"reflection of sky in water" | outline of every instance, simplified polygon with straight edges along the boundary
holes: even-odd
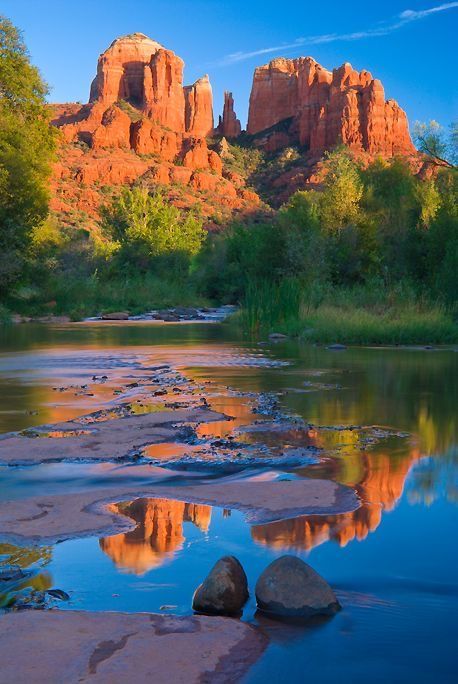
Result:
[[[337,666],[340,681],[363,682],[371,669],[371,681],[432,681],[433,672],[441,682],[452,681],[454,618],[458,605],[458,584],[456,578],[458,553],[453,541],[456,531],[456,509],[442,497],[428,508],[422,504],[410,505],[405,497],[394,510],[384,515],[378,529],[361,543],[354,541],[343,547],[335,543],[321,544],[309,551],[296,547],[294,551],[311,563],[335,588],[344,608],[337,616],[316,626],[291,632],[273,627],[273,643],[251,674],[250,681],[283,681],[285,662],[288,658],[288,681],[301,681],[305,666],[312,681],[334,681]],[[255,531],[263,530],[267,539],[270,524],[249,528],[240,512],[164,500],[149,500],[132,510],[127,503],[121,506],[122,513],[136,515],[139,525],[136,531],[99,539],[93,537],[65,542],[52,548],[50,561],[45,557],[43,578],[35,585],[58,587],[70,593],[72,602],[59,604],[61,608],[157,612],[165,605],[167,610],[181,614],[189,613],[192,593],[212,564],[223,554],[236,554],[246,569],[252,594],[256,579],[267,563],[283,553],[281,548],[257,542]],[[256,621],[254,599],[252,595],[244,611],[244,619]]]
[[[248,677],[248,681],[284,682],[287,667],[288,681],[353,682],[451,682],[456,659],[454,618],[458,606],[457,557],[457,398],[458,353],[440,351],[350,349],[340,354],[290,343],[275,346],[268,354],[291,365],[271,368],[251,362],[261,357],[239,341],[234,349],[222,328],[205,326],[162,330],[124,328],[74,329],[21,331],[15,345],[28,353],[12,355],[12,342],[7,340],[0,355],[0,369],[11,368],[0,376],[0,424],[5,431],[86,412],[108,397],[123,375],[134,374],[133,353],[137,364],[178,361],[197,382],[208,382],[220,389],[227,385],[245,391],[288,391],[280,397],[281,405],[317,426],[348,425],[381,425],[412,433],[408,439],[384,439],[374,447],[360,449],[357,432],[318,432],[311,434],[317,446],[341,451],[319,464],[301,468],[296,475],[331,478],[356,488],[364,505],[357,511],[339,516],[315,516],[249,527],[239,512],[163,501],[161,512],[151,504],[122,511],[140,523],[135,531],[99,540],[93,537],[65,542],[43,552],[43,570],[33,581],[68,591],[73,600],[62,608],[156,611],[165,605],[174,606],[173,612],[188,613],[194,589],[218,557],[231,552],[244,563],[252,590],[258,575],[270,560],[289,550],[306,558],[336,589],[345,609],[334,618],[299,632],[265,626],[272,638],[270,647]],[[161,469],[145,471],[143,466],[69,466],[59,464],[28,470],[11,470],[2,479],[1,497],[31,495],[44,487],[49,493],[117,481],[130,482],[176,476]],[[107,372],[107,385],[94,389],[94,398],[54,393],[51,386],[76,379],[83,385],[91,373]],[[236,416],[236,426],[250,417],[250,409],[244,401],[219,396],[214,407]],[[226,433],[228,425],[224,420],[206,431],[211,437]],[[57,344],[67,362],[52,366]],[[253,596],[245,611],[245,619],[254,620]],[[23,563],[38,562],[29,549]],[[327,385],[311,392],[310,381]],[[5,561],[12,549],[0,544]],[[38,409],[39,420],[26,412]]]

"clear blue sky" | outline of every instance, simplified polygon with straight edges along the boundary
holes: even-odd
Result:
[[[95,73],[98,56],[117,36],[137,31],[145,33],[185,59],[185,82],[190,83],[206,72],[210,75],[215,101],[215,116],[220,112],[223,92],[227,88],[234,92],[236,109],[244,125],[246,119],[249,95],[254,67],[280,55],[291,57],[309,54],[329,70],[349,60],[355,68],[369,70],[384,83],[386,96],[395,98],[407,112],[410,121],[436,119],[446,126],[457,117],[457,82],[458,2],[443,2],[439,0],[327,1],[209,0],[83,0],[1,0],[0,11],[21,28],[34,61],[51,87],[51,102],[87,101],[90,83]]]

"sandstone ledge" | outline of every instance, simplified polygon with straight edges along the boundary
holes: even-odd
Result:
[[[226,418],[223,415],[204,408],[191,408],[187,409],[167,410],[141,415],[135,415],[89,424],[81,418],[61,423],[41,426],[24,432],[29,433],[61,435],[52,437],[39,436],[35,438],[19,433],[8,433],[0,437],[0,465],[29,465],[66,460],[71,461],[116,461],[122,459],[129,460],[129,455],[146,445],[175,440],[179,434],[181,426],[185,424],[218,421]]]
[[[317,514],[329,515],[350,512],[358,508],[360,504],[359,499],[351,488],[327,480],[307,479],[288,481],[266,481],[258,480],[222,481],[210,484],[171,486],[145,486],[134,489],[118,486],[108,489],[53,496],[43,496],[25,499],[0,502],[0,539],[16,543],[52,543],[70,538],[97,535],[104,536],[132,530],[135,526],[132,520],[108,511],[109,503],[133,500],[140,497],[165,498],[187,502],[231,508],[244,512],[249,523],[266,523],[299,516]]]
[[[88,682],[114,684],[153,682],[157,684],[204,682],[232,682],[240,680],[265,649],[267,640],[258,630],[244,623],[230,618],[198,616],[184,617],[106,612],[51,611],[9,613],[0,619],[0,652],[2,663],[0,682],[28,682],[32,684],[57,684],[61,682]]]

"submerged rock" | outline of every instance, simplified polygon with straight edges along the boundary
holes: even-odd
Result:
[[[239,613],[248,598],[248,587],[246,575],[240,562],[234,556],[226,556],[219,559],[203,582],[195,591],[192,604],[193,610],[203,613],[226,615],[231,615]]]
[[[328,583],[306,563],[295,556],[286,555],[271,563],[260,576],[256,584],[255,592],[258,607],[263,611],[272,615],[282,617],[309,617],[316,614],[329,615],[336,613],[340,608],[337,598]]]
[[[26,577],[26,573],[17,565],[8,565],[6,566],[0,567],[0,582],[4,581],[6,582],[15,581]]]
[[[326,346],[326,349],[334,351],[338,351],[345,350],[347,349],[346,345],[338,343],[337,343]]]

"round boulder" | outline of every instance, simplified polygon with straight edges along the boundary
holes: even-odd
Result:
[[[247,577],[240,562],[234,556],[226,556],[219,559],[203,582],[196,590],[193,597],[192,607],[196,612],[217,615],[234,615],[240,612],[248,597]]]
[[[340,608],[337,598],[331,588],[325,580],[307,564],[298,557],[287,555],[272,562],[263,572],[256,583],[255,592],[258,607],[264,612],[281,617],[296,617],[305,618],[316,614],[329,615],[336,613]]]

